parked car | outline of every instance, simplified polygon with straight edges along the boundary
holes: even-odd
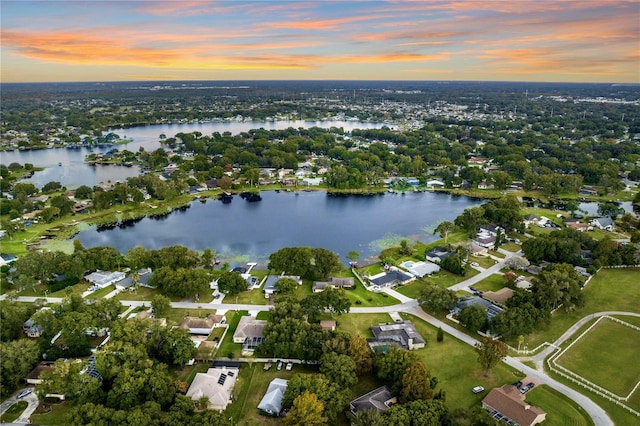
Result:
[[[532,381],[521,388],[520,389],[520,393],[523,394],[524,394],[533,388],[535,385]]]
[[[288,364],[287,362],[285,369],[286,367],[287,372],[288,371],[292,370],[293,365],[290,361]]]
[[[472,391],[475,395],[476,394],[483,392],[485,390],[484,387],[480,386],[477,386],[472,389]]]
[[[277,366],[276,364],[277,370],[281,370],[282,366],[282,361],[278,361]]]
[[[471,265],[473,267],[479,267],[480,265],[476,262],[472,262]]]
[[[523,384],[522,381],[518,381],[514,383],[513,382],[513,386],[514,386],[519,389],[522,385]]]
[[[32,393],[33,389],[31,388],[25,388],[17,394],[17,398],[19,399],[24,397]]]

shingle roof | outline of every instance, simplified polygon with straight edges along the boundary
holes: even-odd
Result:
[[[497,411],[511,420],[522,426],[529,426],[537,423],[538,416],[547,414],[541,408],[530,405],[524,401],[524,396],[520,394],[517,388],[511,385],[504,385],[502,388],[493,388],[483,400],[483,405]]]

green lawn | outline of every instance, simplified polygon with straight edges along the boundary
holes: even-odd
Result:
[[[508,242],[508,243],[501,244],[500,247],[501,248],[508,251],[512,252],[516,252],[520,250],[522,246],[512,242]],[[520,239],[519,236],[518,239]]]
[[[595,403],[605,410],[612,420],[615,425],[636,425],[639,419],[633,414],[612,402],[586,390],[581,386],[565,379],[561,376],[552,372],[546,372],[551,377],[580,393],[584,394],[588,397]],[[637,396],[640,392],[636,392],[633,397]],[[636,405],[636,409],[638,412],[637,404]],[[632,405],[630,400],[629,404]]]
[[[399,301],[393,297],[385,293],[368,291],[356,278],[354,288],[345,290],[346,294],[351,302],[353,307],[376,307],[393,305],[399,303]]]
[[[639,312],[640,300],[640,268],[623,268],[619,269],[601,269],[584,289],[585,297],[585,306],[568,313],[560,309],[553,314],[550,324],[533,333],[526,336],[526,342],[529,348],[533,348],[544,342],[553,342],[572,325],[585,316],[597,312],[614,310],[618,311]]]
[[[339,316],[335,316],[334,319],[337,323],[337,329],[345,331],[352,334],[360,334],[366,337],[373,337],[369,327],[380,323],[393,322],[388,313],[376,313],[374,314],[344,314]]]
[[[55,426],[66,425],[70,423],[70,416],[73,406],[63,402],[60,404],[47,404],[47,408],[48,412],[40,412],[42,404],[30,418],[33,424],[48,426]]]
[[[640,380],[640,366],[637,362],[637,357],[640,352],[640,332],[631,328],[607,319],[603,319],[560,357],[555,361],[560,365],[594,383],[620,396],[626,396]],[[592,350],[595,348],[608,348],[611,350]]]
[[[263,290],[261,288],[257,289],[249,290],[241,292],[237,295],[229,295],[225,296],[224,301],[226,303],[253,304],[256,305],[266,305],[269,299],[265,297]]]
[[[87,298],[94,299],[100,299],[115,290],[115,284],[114,286],[113,284],[93,292],[88,295]]]
[[[592,420],[580,406],[560,393],[546,385],[541,385],[528,392],[526,396],[526,401],[532,405],[542,408],[547,414],[544,426],[586,426],[593,425]]]
[[[503,276],[497,274],[493,274],[481,281],[475,284],[474,287],[482,291],[494,291],[494,292],[499,290],[505,286]]]
[[[234,424],[241,426],[268,425],[278,425],[283,423],[281,419],[261,415],[257,407],[260,401],[266,392],[269,384],[274,378],[290,379],[295,373],[313,373],[317,372],[317,368],[310,366],[295,365],[291,371],[286,371],[284,368],[279,371],[273,365],[270,370],[264,371],[264,363],[251,363],[249,364],[242,364],[239,375],[233,390],[234,398],[234,402],[228,406],[225,412],[225,417],[233,419]]]
[[[159,292],[157,289],[140,286],[131,291],[126,290],[117,294],[115,297],[118,300],[147,301],[150,301],[155,294]]]
[[[469,263],[473,263],[473,262],[477,263],[482,267],[486,269],[496,264],[497,262],[493,259],[489,257],[481,256],[471,256],[469,259]]]
[[[225,314],[229,328],[224,339],[221,343],[216,353],[216,356],[221,357],[229,357],[230,354],[232,358],[236,358],[240,357],[242,349],[242,344],[237,344],[233,342],[233,335],[237,327],[241,317],[247,314],[247,311],[227,311],[227,313]]]
[[[195,317],[204,318],[213,313],[215,313],[215,310],[200,308],[191,309],[171,308],[166,316],[168,326],[169,325],[179,325],[183,321],[186,316],[190,316]]]
[[[521,373],[501,363],[486,378],[479,364],[474,348],[445,333],[444,342],[436,342],[437,329],[419,318],[402,313],[403,318],[411,319],[420,333],[427,341],[426,348],[415,351],[432,375],[438,378],[438,386],[436,390],[443,389],[446,393],[446,404],[451,409],[460,408],[471,409],[478,406],[486,395],[486,391],[479,394],[472,394],[472,388],[479,385],[488,390],[492,388],[513,382],[524,377]]]
[[[27,408],[28,404],[26,401],[18,401],[9,407],[9,408],[0,418],[0,422],[7,423],[11,423],[19,417],[23,412]]]

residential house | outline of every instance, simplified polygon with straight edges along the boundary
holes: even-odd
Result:
[[[591,220],[591,225],[600,229],[605,230],[612,232],[614,231],[614,221],[609,217],[598,217],[600,218],[595,218]]]
[[[280,279],[285,278],[289,278],[295,280],[298,284],[302,284],[302,279],[298,276],[274,275],[268,275],[264,283],[263,289],[266,299],[273,295],[278,291],[275,285]]]
[[[496,239],[499,233],[505,235],[503,228],[496,225],[490,224],[488,225],[482,225],[478,227],[478,231],[476,236],[473,241],[473,242],[482,247],[491,248],[495,245]]]
[[[454,253],[449,251],[442,247],[436,246],[426,253],[426,260],[432,262],[436,263],[440,263],[443,258],[454,255]]]
[[[411,350],[423,348],[426,342],[422,336],[417,332],[412,321],[405,321],[369,327],[374,335],[374,338],[368,339],[369,346],[374,350],[379,347],[385,347],[390,344],[398,346],[404,349]]]
[[[426,186],[430,188],[434,188],[438,187],[439,188],[443,188],[445,185],[445,183],[439,180],[433,179],[432,180],[428,180],[426,183]]]
[[[379,274],[369,277],[370,284],[376,288],[391,287],[398,284],[402,285],[415,280],[415,277],[406,273],[400,271],[396,268],[391,267],[393,268],[387,272],[383,272]]]
[[[267,322],[266,320],[257,320],[254,316],[245,315],[247,316],[242,316],[234,333],[233,338],[234,343],[239,343],[243,344],[243,351],[251,351],[261,343],[264,339],[264,334],[263,332]]]
[[[417,262],[412,262],[407,268],[408,272],[415,276],[415,277],[420,278],[440,271],[440,266],[434,263],[430,262],[424,262],[421,261]]]
[[[34,385],[40,385],[43,381],[41,377],[41,374],[46,371],[53,371],[54,361],[43,361],[38,364],[26,377],[27,384]]]
[[[468,306],[477,305],[481,306],[486,309],[487,314],[487,318],[490,320],[496,315],[505,311],[503,309],[495,305],[489,301],[477,296],[465,296],[460,298],[459,298],[453,311],[453,313],[457,315],[461,310]]]
[[[274,416],[278,416],[282,409],[282,400],[288,384],[288,380],[278,378],[274,378],[270,383],[266,393],[265,394],[258,405],[260,412]]]
[[[97,270],[89,274],[83,278],[101,289],[122,280],[126,277],[125,273],[117,271],[115,272]]]
[[[514,292],[513,290],[507,287],[503,287],[503,288],[497,291],[488,291],[483,293],[483,297],[493,302],[503,305],[505,305],[506,301],[513,296]]]
[[[211,314],[205,318],[186,316],[178,328],[188,330],[190,334],[197,335],[209,335],[213,328],[224,325],[226,318],[222,315],[217,315]]]
[[[484,180],[478,183],[478,189],[493,189],[494,187],[494,185],[489,183],[485,180]]]
[[[532,426],[543,422],[546,418],[546,414],[541,408],[528,404],[525,400],[525,395],[520,393],[518,389],[512,385],[505,385],[501,387],[492,389],[482,401],[482,407],[489,412],[495,418],[499,418],[509,424],[516,424],[522,426]]]
[[[335,331],[336,327],[336,321],[330,320],[321,320],[320,322],[320,326],[322,331]]]
[[[523,217],[523,222],[525,226],[525,228],[527,228],[531,225],[537,225],[540,219],[540,217],[536,215],[532,214],[528,214]]]
[[[328,287],[335,288],[350,289],[354,287],[354,277],[331,277],[325,282],[314,282],[312,286],[312,291],[315,293],[321,292]]]
[[[571,221],[573,222],[565,222],[565,227],[573,229],[582,232],[590,231],[594,228],[589,224],[580,223],[576,221]]]
[[[381,412],[385,410],[397,402],[397,398],[393,396],[390,389],[386,386],[381,386],[361,396],[350,402],[350,411],[354,414],[359,411],[372,409]]]
[[[190,397],[194,402],[198,402],[203,396],[209,400],[208,409],[223,411],[232,400],[232,391],[239,373],[239,367],[224,367],[213,367],[208,369],[206,373],[197,373],[186,394],[186,396]]]

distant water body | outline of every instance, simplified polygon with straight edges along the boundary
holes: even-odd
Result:
[[[131,226],[101,231],[94,229],[82,231],[76,236],[86,247],[111,246],[123,253],[138,245],[153,249],[178,244],[197,250],[212,248],[229,260],[265,262],[270,254],[283,247],[298,246],[322,247],[336,252],[345,263],[348,251],[357,250],[361,255],[361,259],[377,254],[386,246],[399,244],[403,238],[426,242],[434,240],[433,229],[444,220],[451,221],[465,209],[481,204],[480,200],[440,193],[427,193],[388,194],[372,196],[331,196],[321,191],[293,193],[286,192],[262,191],[262,202],[248,202],[236,196],[229,205],[213,199],[203,203],[196,201],[185,211],[177,211],[160,219],[145,218]]]
[[[30,163],[37,167],[45,167],[45,170],[36,173],[26,181],[40,187],[49,182],[56,181],[69,188],[73,188],[83,185],[93,186],[102,183],[122,181],[129,177],[139,175],[139,167],[93,166],[84,163],[84,158],[92,152],[105,152],[115,148],[121,150],[126,149],[136,153],[140,147],[150,151],[160,148],[160,134],[172,137],[178,133],[187,133],[198,131],[205,135],[210,135],[216,132],[230,132],[234,135],[254,129],[262,128],[267,129],[308,128],[312,127],[327,128],[335,127],[350,131],[355,129],[380,128],[386,124],[351,121],[309,121],[298,120],[294,121],[250,122],[216,122],[173,124],[163,124],[115,129],[111,130],[123,138],[132,139],[129,144],[90,149],[67,149],[63,148],[27,151],[0,152],[0,163],[7,165],[13,162]]]

